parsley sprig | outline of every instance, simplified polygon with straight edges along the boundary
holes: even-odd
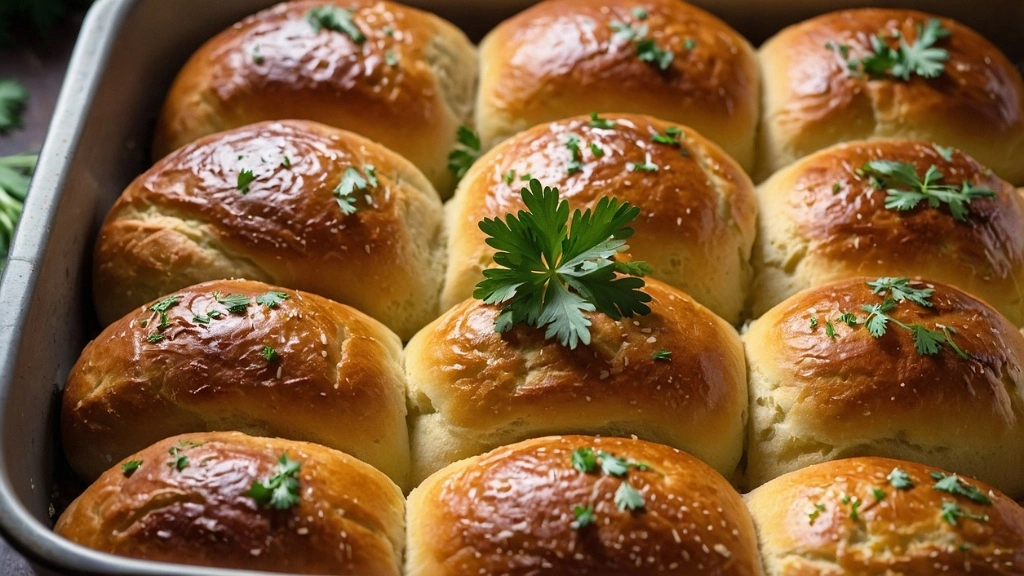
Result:
[[[600,473],[623,479],[612,498],[618,510],[642,510],[645,506],[645,500],[642,493],[629,484],[627,476],[630,469],[641,470],[651,470],[649,465],[602,451],[597,451],[589,447],[574,449],[570,457],[573,468],[584,474],[590,474],[595,472],[600,468]],[[577,530],[585,527],[595,522],[594,507],[593,503],[586,506],[575,506],[573,510],[576,520],[572,523],[572,527]]]
[[[31,175],[35,167],[37,156],[33,154],[22,154],[0,157],[0,271],[5,265],[7,256],[16,226],[20,218],[28,189]],[[2,103],[0,103],[0,128],[3,121]]]
[[[278,468],[275,474],[264,480],[255,480],[246,494],[251,497],[260,505],[280,510],[287,509],[300,502],[299,481],[300,461],[291,460],[285,451],[278,460]]]
[[[575,349],[579,343],[590,344],[589,321],[583,312],[599,311],[617,320],[624,316],[648,314],[651,297],[640,290],[646,285],[641,277],[652,272],[646,262],[616,262],[615,255],[628,249],[625,241],[635,232],[627,225],[639,215],[641,209],[608,197],[601,198],[593,210],[575,210],[569,225],[570,211],[568,201],[560,200],[557,188],[543,187],[537,179],[531,179],[529,188],[522,188],[521,195],[527,211],[519,211],[518,215],[507,214],[505,218],[485,219],[478,226],[487,236],[486,243],[496,249],[494,260],[498,267],[484,270],[485,279],[475,286],[474,297],[502,307],[495,325],[496,332],[505,332],[518,323],[546,328],[545,338],[557,338],[562,345]]]
[[[976,199],[995,197],[996,193],[991,189],[975,185],[965,180],[959,187],[941,182],[945,175],[933,164],[929,167],[923,177],[919,176],[913,164],[886,160],[876,160],[867,162],[861,170],[864,174],[872,178],[872,184],[878,188],[886,191],[885,207],[890,210],[903,211],[914,209],[923,201],[933,208],[939,208],[943,203],[947,205],[954,219],[959,222],[965,222],[968,212],[967,204]]]
[[[859,308],[868,315],[862,319],[849,312],[845,312],[837,319],[853,328],[862,323],[872,337],[879,338],[886,334],[891,324],[910,332],[915,345],[916,352],[920,355],[936,355],[947,344],[961,359],[970,359],[969,355],[955,343],[952,337],[957,332],[954,328],[939,324],[935,325],[937,329],[931,329],[921,324],[906,324],[889,315],[901,303],[908,302],[927,308],[933,307],[930,298],[934,292],[933,288],[914,286],[908,277],[884,277],[867,283],[872,289],[872,293],[882,297],[882,301],[874,304],[865,304]],[[827,336],[833,340],[838,336],[831,321],[827,321]],[[818,325],[817,318],[811,317],[811,331],[815,330]]]
[[[458,145],[448,154],[448,170],[458,179],[463,178],[471,166],[481,154],[481,142],[478,134],[471,129],[465,126],[459,126],[456,133]]]
[[[949,58],[948,50],[936,46],[938,41],[951,35],[950,30],[944,28],[939,19],[928,19],[925,25],[917,24],[917,39],[911,44],[897,34],[887,36],[880,34],[871,37],[871,53],[859,59],[848,59],[849,46],[842,44],[826,43],[826,48],[837,52],[846,62],[848,70],[853,73],[863,73],[872,78],[893,77],[907,82],[913,74],[925,78],[935,78],[941,75]],[[892,48],[888,43],[892,40],[898,40],[897,48]]]
[[[346,35],[357,44],[363,44],[366,40],[366,36],[354,21],[354,11],[345,9],[330,5],[324,5],[313,8],[307,13],[306,18],[315,32],[318,33],[325,29],[342,33]]]
[[[613,39],[630,42],[635,46],[637,56],[639,60],[656,65],[662,71],[668,70],[674,60],[675,54],[670,50],[664,49],[657,45],[654,39],[648,37],[649,29],[646,24],[632,24],[614,19],[609,25],[614,32]],[[645,12],[639,12],[633,11],[632,16],[638,21],[646,20],[649,15]]]
[[[374,166],[368,164],[363,167],[364,176],[357,168],[351,166],[346,169],[338,186],[334,189],[333,194],[343,214],[347,216],[353,214],[358,210],[355,203],[357,199],[356,192],[364,192],[364,198],[368,204],[373,202],[369,192],[371,188],[376,188],[378,184]]]

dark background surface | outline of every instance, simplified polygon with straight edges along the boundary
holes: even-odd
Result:
[[[14,30],[14,41],[12,46],[0,47],[0,77],[9,77],[20,81],[30,93],[23,115],[24,126],[0,137],[0,156],[25,152],[38,152],[42,145],[71,54],[84,14],[78,10],[64,18],[43,37],[22,22]],[[0,576],[27,576],[37,574],[27,561],[0,539]]]

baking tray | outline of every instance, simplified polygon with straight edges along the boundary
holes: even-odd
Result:
[[[148,144],[156,114],[174,75],[190,54],[206,39],[246,15],[275,3],[270,0],[100,0],[91,10],[83,26],[40,158],[22,218],[0,286],[0,531],[17,550],[31,559],[40,572],[167,575],[183,573],[209,576],[245,573],[132,560],[95,552],[63,540],[51,532],[56,510],[75,490],[59,480],[69,475],[58,443],[59,391],[85,343],[97,333],[90,293],[91,250],[100,222],[122,189],[149,165]],[[1019,0],[906,0],[902,1],[810,0],[705,0],[696,2],[721,16],[756,44],[785,25],[837,8],[868,5],[911,7],[953,17],[984,33],[1016,62],[1024,61],[1024,43],[1017,38],[1024,21],[1024,3]],[[429,9],[461,25],[475,40],[504,17],[533,2],[526,0],[413,0],[406,3]]]

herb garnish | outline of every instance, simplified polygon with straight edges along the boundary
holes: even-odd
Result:
[[[651,140],[656,143],[669,145],[670,146],[681,146],[680,138],[684,136],[683,132],[679,127],[671,126],[665,129],[665,134],[662,134],[656,131],[653,131]]]
[[[280,510],[287,509],[300,502],[299,481],[298,475],[301,466],[301,462],[290,459],[285,451],[279,458],[277,472],[265,480],[255,480],[246,494],[251,497],[260,505]]]
[[[180,471],[189,466],[189,458],[182,453],[184,449],[201,446],[201,444],[183,440],[178,442],[176,445],[171,447],[167,452],[173,457],[173,461],[168,462],[168,466],[177,470]]]
[[[937,481],[933,489],[950,493],[954,495],[966,497],[973,502],[986,505],[992,505],[992,500],[976,487],[966,482],[955,474],[947,475],[937,471],[931,473],[930,476]]]
[[[245,313],[246,309],[249,305],[250,301],[248,297],[240,294],[233,294],[223,295],[219,292],[214,292],[213,294],[215,299],[221,304],[227,307],[229,313],[240,314]]]
[[[333,194],[343,214],[350,215],[357,211],[355,193],[357,191],[368,191],[370,184],[367,178],[364,178],[356,168],[350,166],[346,169],[338,186],[334,189]],[[376,179],[374,175],[373,180],[374,187],[376,184]]]
[[[662,349],[657,351],[652,354],[652,358],[655,360],[666,360],[664,361],[670,360],[672,356],[672,352],[664,349]]]
[[[613,39],[620,39],[634,44],[637,56],[643,62],[654,64],[662,71],[668,70],[674,59],[673,51],[663,49],[657,45],[654,39],[647,37],[649,30],[646,24],[631,25],[622,21],[614,20],[609,25],[614,32]],[[635,13],[633,17],[640,21],[646,19],[646,13],[643,18],[638,18]]]
[[[17,80],[10,78],[0,78],[0,135],[4,134],[13,129],[22,127],[23,123],[22,114],[29,95],[28,90]]]
[[[210,310],[205,314],[199,314],[193,313],[193,322],[200,324],[207,325],[214,319],[219,318],[221,314],[219,310]]]
[[[123,463],[121,469],[122,467],[122,472],[125,477],[131,477],[134,473],[141,465],[143,461],[141,460],[130,460]]]
[[[566,167],[568,174],[573,174],[582,171],[582,154],[580,148],[580,141],[578,136],[574,134],[570,134],[567,139],[566,145],[570,153],[570,160]]]
[[[573,510],[575,520],[572,524],[572,528],[578,530],[593,524],[595,518],[593,505],[589,505],[584,507],[579,506],[575,506]]]
[[[914,486],[912,480],[906,472],[897,467],[886,477],[891,485],[898,490],[911,490]]]
[[[37,158],[36,154],[19,154],[10,156],[0,157],[0,271],[5,266],[7,254],[11,243],[16,225],[21,215],[29,184],[31,175],[34,170]]]
[[[243,169],[238,173],[236,186],[239,191],[244,195],[248,193],[250,184],[256,179],[253,171],[248,169]]]
[[[645,508],[645,502],[642,494],[631,486],[628,482],[624,480],[614,494],[614,501],[619,510],[629,510],[631,511]]]
[[[591,112],[590,115],[591,120],[588,125],[593,128],[606,129],[614,129],[616,125],[615,121],[601,118],[599,116],[597,112]]]
[[[366,37],[353,20],[354,12],[331,5],[323,5],[312,9],[307,13],[306,18],[315,32],[318,33],[325,29],[346,34],[354,43],[361,44],[366,41]]]
[[[273,309],[277,307],[282,302],[289,299],[290,295],[286,293],[277,291],[269,291],[264,294],[257,296],[255,300],[257,304],[265,306],[268,308]]]
[[[591,447],[573,449],[571,459],[573,468],[585,474],[593,473],[599,466],[601,473],[623,479],[614,495],[614,502],[619,510],[635,511],[645,508],[645,501],[642,494],[630,485],[626,476],[631,468],[638,470],[649,470],[650,466],[646,464],[614,455],[603,451],[596,451]],[[575,530],[594,523],[594,505],[585,506],[575,506],[573,510],[576,520],[572,525]]]
[[[181,300],[181,295],[171,295],[151,305],[148,309],[159,314],[160,318],[160,322],[157,328],[161,330],[169,325],[169,321],[167,316],[167,312],[170,308],[176,306]]]
[[[956,526],[960,518],[964,518],[971,519],[982,522],[988,522],[989,516],[984,514],[980,515],[971,513],[960,508],[956,502],[947,501],[943,501],[941,507],[941,518],[951,525]]]
[[[261,350],[261,354],[268,362],[272,362],[279,358],[279,354],[277,352],[272,346],[264,345]]]
[[[995,197],[996,193],[991,189],[973,184],[965,180],[959,188],[953,185],[940,183],[944,176],[935,165],[930,165],[923,178],[918,175],[913,164],[883,160],[876,160],[867,162],[862,169],[863,173],[877,180],[878,187],[886,191],[885,207],[890,210],[903,211],[914,209],[920,202],[926,202],[930,207],[937,208],[943,204],[947,204],[954,219],[959,222],[965,222],[968,211],[967,206],[974,199]]]
[[[161,334],[157,333],[152,333],[146,336],[149,343],[158,343],[164,340],[165,337]]]
[[[599,311],[616,320],[636,314],[648,314],[651,297],[640,290],[645,285],[641,277],[652,272],[646,262],[616,262],[615,255],[628,249],[625,242],[634,232],[628,226],[640,213],[640,208],[606,197],[601,198],[593,210],[575,210],[569,227],[569,202],[560,199],[557,188],[544,187],[534,178],[529,187],[521,190],[522,199],[528,211],[519,211],[518,216],[507,214],[505,218],[485,219],[478,226],[488,236],[486,243],[497,250],[493,258],[498,267],[483,270],[485,279],[477,284],[473,297],[502,307],[495,324],[496,332],[505,332],[518,323],[546,329],[545,338],[557,337],[561,344],[574,350],[580,342],[590,344],[589,321],[583,312]]]
[[[820,503],[814,503],[814,509],[808,514],[809,520],[809,525],[813,525],[815,521],[820,515],[820,513],[825,511],[826,509],[825,505]]]
[[[398,65],[399,61],[398,57],[393,51],[389,50],[385,52],[384,60],[387,65],[393,67]]]
[[[481,151],[481,142],[478,134],[466,126],[459,126],[457,130],[457,139],[459,145],[448,154],[448,170],[458,179],[463,178],[470,167],[476,160],[479,156]]]
[[[907,44],[904,38],[894,34],[887,38],[881,34],[871,37],[871,54],[859,59],[848,59],[849,46],[827,42],[825,47],[838,53],[846,62],[848,70],[853,73],[863,73],[872,78],[882,78],[887,76],[906,81],[915,75],[925,78],[935,78],[942,74],[949,55],[948,50],[934,46],[941,39],[950,36],[951,32],[942,26],[940,20],[932,18],[928,20],[926,25],[917,24],[918,38],[913,44]],[[898,39],[898,48],[889,47],[888,40]]]

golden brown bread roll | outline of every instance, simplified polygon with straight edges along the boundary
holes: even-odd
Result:
[[[755,276],[752,292],[754,317],[803,289],[854,276],[917,276],[953,284],[984,299],[1019,327],[1024,321],[1024,301],[1021,282],[1024,277],[1024,202],[1013,187],[963,153],[919,141],[879,140],[837,145],[800,160],[782,170],[758,187],[758,234],[753,257]],[[931,208],[926,201],[909,211],[886,209],[887,191],[873,186],[875,179],[861,169],[870,161],[893,161],[912,165],[920,179],[934,166],[944,175],[938,182],[960,188],[963,182],[990,189],[998,196],[973,200],[966,204],[967,214],[959,222],[947,203]],[[891,184],[895,189],[914,190],[906,184]]]
[[[932,79],[911,73],[906,81],[890,74],[872,75],[850,72],[847,62],[873,55],[872,38],[882,34],[888,47],[897,48],[898,41],[889,37],[895,30],[906,43],[915,44],[928,20],[937,17],[917,11],[897,9],[857,9],[829,13],[786,28],[763,44],[758,53],[764,84],[757,173],[760,179],[808,154],[843,141],[895,137],[933,141],[946,146],[957,146],[1015,185],[1024,181],[1024,89],[1020,73],[996,47],[972,30],[952,20],[941,17],[941,25],[952,33],[938,40],[933,46],[949,52],[940,75]]]
[[[746,170],[752,169],[755,133],[759,108],[759,75],[755,53],[749,43],[728,25],[707,12],[679,0],[612,0],[598,3],[590,0],[547,0],[505,21],[488,34],[480,45],[481,77],[475,119],[485,150],[520,131],[540,123],[592,112],[629,112],[647,114],[692,127],[719,145]],[[672,52],[671,62],[644,61],[643,53],[658,59],[664,52]]]
[[[166,157],[130,184],[112,208],[99,233],[94,258],[94,291],[100,321],[106,325],[146,302],[189,285],[213,279],[241,277],[312,292],[352,306],[378,319],[405,339],[436,316],[437,298],[442,278],[441,203],[432,187],[412,164],[383,147],[357,135],[310,122],[288,121],[258,124],[207,137]],[[252,172],[248,182],[242,171]]]
[[[804,466],[850,456],[878,456],[910,460],[959,471],[987,482],[1012,496],[1024,494],[1024,388],[1024,336],[994,309],[957,289],[938,283],[913,282],[898,291],[935,290],[927,299],[930,308],[905,299],[886,312],[889,318],[884,334],[875,339],[865,324],[869,315],[861,306],[881,306],[897,292],[886,289],[879,295],[866,282],[875,279],[857,278],[807,290],[791,297],[751,324],[743,337],[748,365],[751,422],[747,456],[749,484],[756,486]],[[926,328],[940,341],[939,349],[928,355],[917,350],[927,342],[927,335],[913,336],[913,324]],[[856,316],[854,326],[842,320],[844,312]],[[943,342],[947,332],[953,345]]]
[[[404,503],[400,489],[380,472],[349,455],[314,444],[248,436],[233,431],[173,436],[140,451],[111,468],[70,505],[57,522],[56,533],[83,546],[123,556],[167,562],[237,569],[313,574],[399,575],[404,544]],[[283,475],[299,482],[290,493],[295,503],[281,510],[248,494],[255,481],[268,486],[281,471],[280,459],[284,455],[300,464],[296,473]]]
[[[903,576],[962,575],[1018,575],[1024,573],[1024,510],[1007,497],[977,480],[952,476],[946,471],[915,463],[879,458],[851,458],[816,465],[783,475],[748,494],[745,498],[756,525],[768,576],[812,575],[859,576],[898,574]]]
[[[314,295],[247,281],[215,281],[177,291],[169,298],[139,309],[108,327],[87,346],[71,371],[63,395],[62,422],[65,451],[75,471],[88,480],[96,478],[114,462],[158,440],[178,433],[226,429],[314,442],[352,454],[382,470],[398,484],[405,486],[409,464],[404,377],[401,365],[401,341],[383,325],[351,308]]]
[[[441,193],[448,196],[454,184],[445,160],[455,141],[457,126],[471,122],[477,76],[476,49],[459,29],[434,15],[385,0],[307,0],[283,3],[246,18],[205,43],[182,68],[171,87],[156,128],[153,154],[157,159],[201,137],[256,122],[291,118],[313,120],[362,134],[403,155],[415,164]]]
[[[754,529],[742,499],[722,476],[690,455],[662,445],[637,440],[580,436],[556,436],[525,441],[456,463],[430,477],[409,495],[406,571],[409,576],[442,576],[470,574],[503,574],[511,576],[543,573],[617,576],[654,574],[683,575],[758,576],[762,573]],[[574,468],[574,451],[590,449],[597,460],[589,474]],[[617,495],[625,485],[640,493],[640,508],[620,507]],[[626,464],[627,471],[618,476],[601,469],[610,461]],[[591,507],[589,526],[575,510]]]
[[[588,115],[537,126],[506,141],[479,159],[461,182],[454,199],[446,206],[449,259],[442,299],[444,310],[471,296],[476,283],[483,279],[482,270],[490,264],[495,250],[484,243],[486,237],[477,225],[484,217],[496,218],[525,209],[520,192],[529,176],[538,179],[546,186],[556,187],[572,208],[592,209],[603,196],[612,196],[641,208],[641,214],[631,225],[637,233],[629,239],[630,251],[619,258],[648,261],[656,277],[684,291],[731,323],[738,322],[751,278],[749,257],[754,240],[756,205],[752,183],[738,165],[713,144],[691,129],[646,116],[609,114],[594,122]],[[664,140],[678,143],[661,143],[651,140],[656,132]],[[656,167],[658,171],[644,171],[636,166]],[[576,156],[570,142],[580,151]]]
[[[631,435],[685,449],[729,478],[735,470],[743,450],[747,403],[744,360],[739,336],[731,326],[681,292],[651,279],[643,290],[652,297],[651,314],[617,321],[598,313],[587,313],[592,344],[571,350],[554,340],[545,340],[543,330],[520,325],[501,335],[493,328],[500,308],[473,299],[462,302],[422,330],[409,343],[404,354],[408,385],[414,484],[447,464],[518,440],[556,433]]]

